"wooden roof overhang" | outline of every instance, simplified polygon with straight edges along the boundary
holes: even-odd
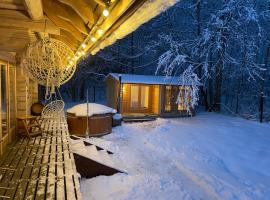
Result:
[[[40,39],[46,35],[48,35],[52,38],[60,40],[66,44],[76,53],[75,56],[77,60],[83,55],[94,54],[104,47],[113,43],[115,41],[105,41],[111,37],[118,28],[130,18],[140,8],[148,1],[153,2],[148,0],[0,0],[0,59],[8,61],[12,63],[19,63],[21,55],[29,43],[34,42]],[[109,15],[105,17],[103,13],[105,9],[109,11]],[[170,7],[177,0],[168,0]],[[166,4],[161,0],[157,0],[162,4]],[[102,30],[102,34],[99,34],[99,29]]]

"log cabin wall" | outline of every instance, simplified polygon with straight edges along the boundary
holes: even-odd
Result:
[[[17,97],[17,115],[20,116],[30,115],[31,113],[31,105],[36,102],[38,102],[38,84],[29,79],[29,77],[27,77],[21,68],[17,66],[16,69],[16,75],[17,73],[16,81],[17,89],[16,87]]]
[[[118,81],[117,81],[111,77],[108,77],[106,80],[106,86],[107,84],[106,91],[107,105],[112,108],[117,109],[117,105],[119,89],[119,85]]]
[[[17,89],[16,87],[17,99],[17,115],[19,116],[28,115],[30,114],[30,110],[28,109],[29,101],[30,99],[28,89],[29,91],[29,78],[27,78],[22,69],[20,68],[22,67],[17,67],[16,70],[16,81]]]

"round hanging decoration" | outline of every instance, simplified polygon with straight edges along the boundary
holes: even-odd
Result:
[[[45,39],[40,40],[29,45],[22,59],[21,65],[28,74],[31,79],[37,82],[41,85],[46,86],[48,91],[53,92],[55,87],[59,87],[70,79],[73,75],[76,69],[76,62],[72,61],[71,59],[74,55],[73,51],[64,43],[58,40],[47,37],[43,38]]]

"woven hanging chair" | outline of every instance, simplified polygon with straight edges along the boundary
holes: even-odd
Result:
[[[36,81],[39,84],[48,87],[54,88],[55,86],[58,87],[63,84],[67,82],[73,75],[76,69],[76,62],[73,62],[71,59],[74,55],[73,51],[64,43],[58,40],[47,37],[36,42],[30,44],[22,58],[21,66],[22,66],[32,80]]]
[[[43,39],[29,45],[25,53],[22,58],[21,66],[27,73],[30,78],[36,82],[41,85],[46,86],[46,95],[45,99],[51,101],[43,109],[41,114],[43,119],[58,119],[63,116],[64,108],[65,104],[58,89],[61,85],[65,83],[72,77],[75,72],[76,68],[76,62],[72,61],[74,55],[72,50],[68,46],[62,42],[58,40],[47,37]],[[59,93],[60,99],[58,99],[56,93],[55,89],[56,87]],[[55,94],[55,100],[52,99]]]
[[[55,119],[61,117],[61,116],[63,113],[65,104],[63,100],[56,100],[52,101],[43,108],[42,113],[42,117],[46,119]]]

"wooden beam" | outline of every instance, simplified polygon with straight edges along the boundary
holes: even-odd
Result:
[[[37,20],[43,19],[43,12],[42,1],[40,0],[23,0],[25,7],[28,13],[32,19],[36,21]]]
[[[105,3],[101,0],[94,0],[96,3],[104,7],[106,7]]]
[[[29,38],[27,32],[29,31],[26,29],[20,29],[5,27],[0,27],[0,37],[3,38],[14,38],[23,39],[27,39]]]
[[[0,8],[15,10],[25,10],[24,5],[23,5],[21,0],[0,0]]]
[[[63,42],[68,46],[74,51],[76,51],[77,47],[78,47],[77,44],[72,43],[69,39],[69,38],[64,37],[66,36],[58,35],[51,35],[52,38],[59,40]]]
[[[65,20],[64,20],[56,15],[55,13],[48,9],[46,8],[48,7],[44,6],[44,10],[49,19],[51,19],[61,30],[65,30],[69,32],[79,41],[83,41],[84,39],[84,38],[80,31],[79,31],[69,22]],[[59,35],[61,34],[56,34]],[[54,33],[53,35],[55,35]]]
[[[79,47],[79,45],[84,41],[78,41],[70,32],[63,30],[61,30],[60,35],[66,37],[68,39],[70,39],[68,40],[76,46]]]
[[[78,30],[82,33],[86,35],[87,35],[89,31],[87,29],[81,17],[72,9],[70,7],[55,0],[43,0],[43,4],[46,15],[48,11],[55,13],[58,17],[63,19],[70,23]]]
[[[87,25],[87,23],[94,24],[97,19],[97,16],[95,15],[93,10],[85,0],[58,0],[61,2],[71,7],[84,21]]]
[[[12,63],[10,64],[15,64],[16,62],[15,54],[16,56],[16,54],[9,52],[0,51],[0,60],[6,61]]]
[[[40,20],[36,21],[31,20],[24,12],[20,11],[12,10],[0,9],[0,26],[2,27],[6,27],[21,28],[26,29],[37,32],[44,32],[45,26],[45,19]],[[47,18],[46,19],[46,32],[53,34],[59,35],[60,34],[60,30],[52,21]]]

